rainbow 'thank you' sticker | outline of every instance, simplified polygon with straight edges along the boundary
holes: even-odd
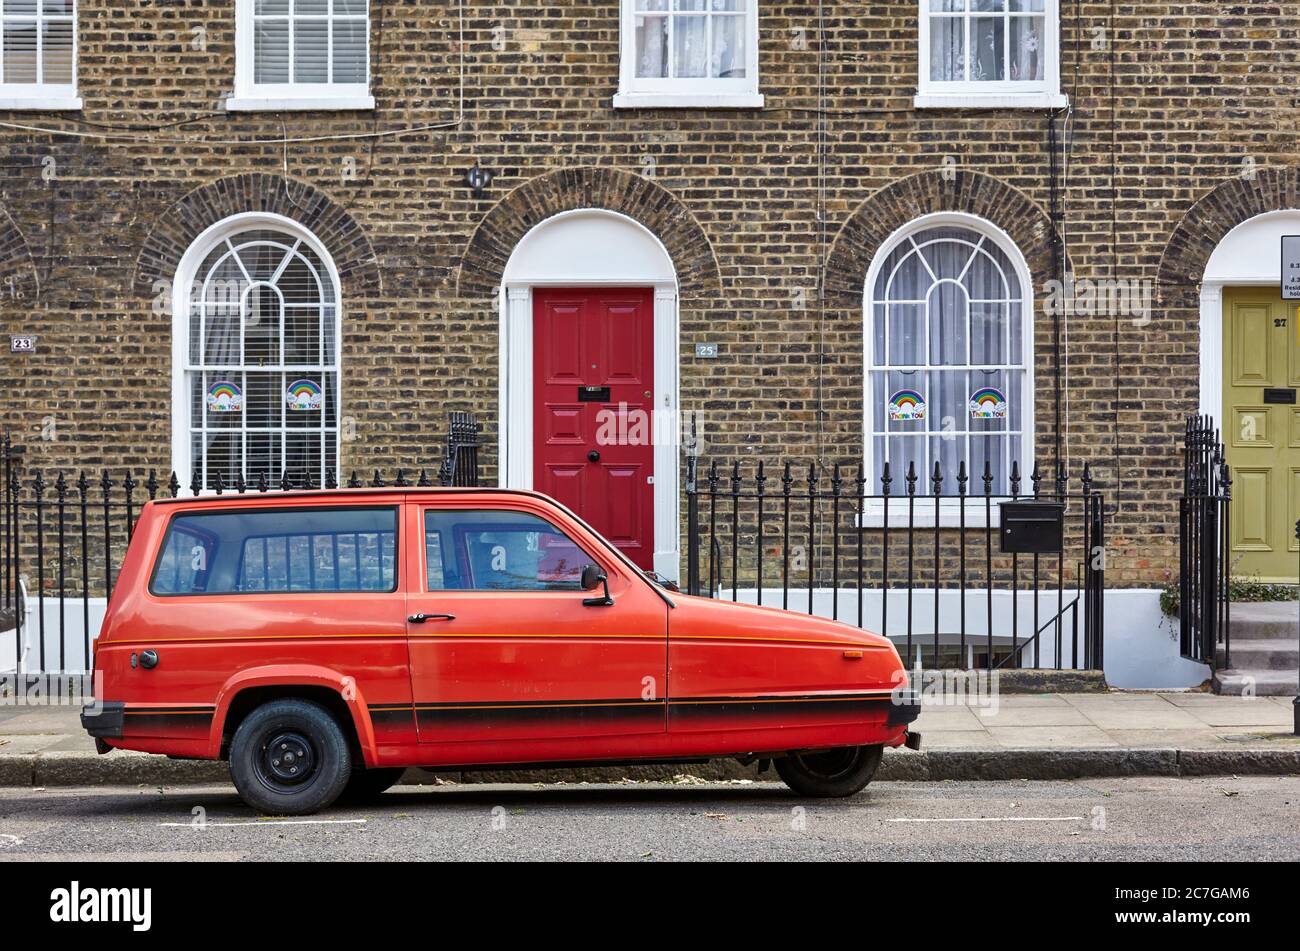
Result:
[[[319,384],[311,380],[301,379],[293,382],[287,387],[285,394],[287,408],[292,411],[311,411],[320,410],[322,406],[322,392]]]
[[[209,412],[214,413],[235,413],[241,411],[243,399],[241,389],[235,382],[220,380],[214,382],[208,387],[206,395],[206,405]]]
[[[909,389],[904,389],[896,392],[890,397],[887,406],[889,419],[895,421],[917,421],[925,419],[926,405],[924,398],[919,392]]]
[[[1001,419],[1006,417],[1008,406],[1005,396],[1001,390],[991,387],[985,387],[976,391],[971,397],[968,404],[971,419]]]

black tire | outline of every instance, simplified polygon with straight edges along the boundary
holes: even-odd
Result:
[[[285,699],[268,702],[257,708],[241,723],[233,738],[230,749],[230,771],[234,785],[245,803],[260,812],[273,815],[309,815],[332,804],[345,789],[352,774],[352,757],[344,731],[331,713],[317,703],[300,699]]]
[[[793,753],[775,760],[775,767],[784,782],[794,791],[804,796],[825,798],[850,796],[862,790],[872,779],[881,761],[883,750],[882,745],[845,747],[815,753]]]
[[[397,783],[405,772],[405,768],[366,768],[358,767],[353,769],[352,774],[343,792],[337,801],[341,804],[358,804],[372,801]]]

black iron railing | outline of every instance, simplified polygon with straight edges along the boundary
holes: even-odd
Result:
[[[450,415],[446,455],[440,467],[440,481],[443,486],[478,487],[478,452],[480,445],[479,434],[481,428],[470,412],[453,411]]]
[[[1228,592],[1231,485],[1231,476],[1218,430],[1210,416],[1193,416],[1186,419],[1183,450],[1184,458],[1183,492],[1179,500],[1180,558],[1179,591],[1180,646],[1182,654],[1190,659],[1227,668],[1231,666],[1231,618]]]
[[[0,471],[2,475],[0,525],[0,673],[86,672],[92,667],[91,649],[140,510],[146,501],[201,492],[197,474],[186,488],[174,472],[162,482],[155,471],[89,474],[46,473],[23,466],[23,453],[6,432],[0,441]],[[433,477],[426,469],[398,470],[387,476],[377,469],[366,479],[352,471],[345,487],[478,486],[478,426],[469,413],[453,413],[444,460]],[[226,485],[218,474],[210,495],[237,495],[339,487],[339,478],[327,469],[323,486],[308,472],[282,472],[276,477],[263,473],[250,481],[240,478]]]
[[[1009,494],[994,494],[990,467],[972,480],[964,463],[949,478],[937,464],[927,479],[911,468],[899,478],[885,464],[878,485],[869,485],[863,468],[780,465],[773,469],[763,462],[702,465],[690,457],[687,476],[686,585],[690,592],[824,615],[888,635],[910,665],[974,668],[1039,667],[1098,670],[1103,666],[1105,506],[1086,465],[1074,486],[1063,472],[1048,483],[1036,468],[1025,486],[1017,465],[1009,470]],[[1060,507],[1060,529],[1049,549],[1030,554],[1009,553],[1002,539],[1004,503],[1034,501]]]

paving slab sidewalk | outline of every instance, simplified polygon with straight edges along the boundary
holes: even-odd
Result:
[[[927,705],[913,728],[923,734],[923,751],[890,750],[878,775],[879,780],[1000,779],[1051,779],[1134,775],[1300,774],[1300,738],[1294,735],[1291,697],[1228,697],[1199,692],[1110,691],[1103,693],[1020,694]],[[175,760],[121,751],[101,756],[81,729],[75,707],[0,706],[0,785],[83,785],[114,783],[174,785],[228,780],[226,764]],[[578,782],[582,781],[761,778],[756,767],[721,761],[703,766],[652,766],[481,773],[440,773],[436,776],[455,781]],[[412,769],[406,782],[434,782],[434,773]]]

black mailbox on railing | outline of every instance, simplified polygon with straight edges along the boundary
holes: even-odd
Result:
[[[1015,500],[1000,503],[1000,526],[1001,552],[1009,554],[1058,554],[1063,547],[1064,504],[1059,502],[1027,501]]]

